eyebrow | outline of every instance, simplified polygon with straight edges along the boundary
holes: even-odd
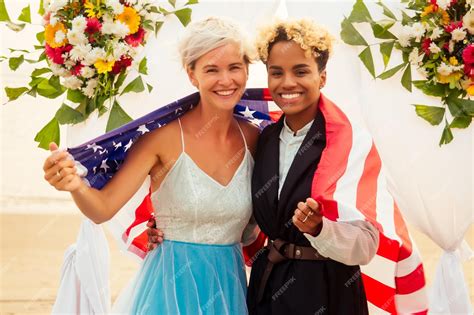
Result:
[[[217,68],[218,66],[214,64],[209,64],[203,67],[204,69],[209,68]],[[238,63],[233,63],[229,65],[229,67],[239,65],[237,66],[241,66],[244,64],[241,62],[236,62]]]
[[[305,64],[298,64],[292,67],[292,69],[294,69],[309,68],[309,65]],[[273,65],[268,68],[270,69],[280,70],[283,68],[280,66]]]

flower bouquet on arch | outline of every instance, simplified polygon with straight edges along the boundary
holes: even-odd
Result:
[[[438,125],[444,121],[445,125],[440,141],[440,146],[453,140],[452,128],[469,128],[474,115],[474,0],[402,0],[405,6],[400,15],[396,14],[380,0],[376,4],[382,9],[384,18],[380,20],[374,20],[363,0],[357,0],[349,17],[345,18],[341,24],[341,38],[346,44],[366,47],[358,56],[374,78],[387,79],[402,71],[401,85],[411,92],[413,85],[427,95],[441,99],[442,107],[414,104],[416,114],[433,125]],[[384,70],[377,76],[370,46],[378,46],[383,59]],[[376,43],[370,45],[357,29],[358,23],[369,23]],[[403,62],[387,70],[394,47],[402,53]],[[424,80],[412,80],[412,68],[417,70]]]
[[[151,0],[41,0],[40,7],[38,12],[42,17],[44,29],[36,35],[39,45],[34,46],[34,51],[22,49],[9,49],[13,53],[21,56],[3,57],[1,61],[9,59],[10,70],[16,71],[24,61],[44,65],[32,71],[29,86],[12,88],[7,86],[5,90],[10,102],[26,94],[36,97],[38,95],[53,99],[65,94],[69,104],[63,103],[54,116],[38,133],[35,138],[41,148],[47,149],[49,143],[53,141],[60,144],[59,125],[80,123],[88,118],[90,114],[97,110],[100,116],[110,110],[106,131],[110,131],[132,120],[118,103],[117,97],[129,92],[142,92],[147,88],[150,93],[153,87],[142,79],[142,74],[147,75],[147,58],[138,59],[150,33],[157,34],[164,22],[164,16],[174,14],[185,27],[191,19],[191,10],[188,6],[197,3],[197,0],[188,1],[183,8],[177,9],[175,1],[168,1],[173,9],[169,10],[157,5]],[[0,21],[6,22],[8,27],[15,31],[21,31],[25,25],[13,23],[9,17],[3,0],[0,4]],[[18,20],[31,23],[30,5],[23,9]],[[138,75],[124,87],[123,85],[132,68],[138,71]],[[32,54],[42,52],[37,59],[26,59],[24,54]]]

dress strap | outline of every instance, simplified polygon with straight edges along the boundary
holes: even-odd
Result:
[[[245,136],[242,130],[238,121],[237,120],[238,127],[242,136],[245,146],[245,149],[249,149],[248,148]]]
[[[182,151],[184,152],[185,150],[184,135],[181,122],[179,117],[178,120],[180,128],[181,136]]]

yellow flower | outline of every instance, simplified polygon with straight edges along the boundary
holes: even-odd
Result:
[[[109,72],[111,71],[115,63],[115,60],[110,61],[102,60],[104,59],[99,59],[98,61],[94,63],[94,65],[97,70],[97,71],[99,74]]]
[[[473,96],[474,96],[474,84],[471,84],[466,90],[468,94],[468,95]]]
[[[434,5],[430,5],[426,7],[425,7],[423,12],[421,13],[421,17],[423,17],[428,15],[434,12],[435,12],[435,7]]]
[[[45,30],[45,40],[48,45],[53,48],[61,47],[65,45],[67,42],[67,37],[65,36],[67,33],[66,29],[63,23],[57,22],[54,26],[50,24],[46,25]],[[60,31],[64,33],[64,39],[60,42],[56,42],[56,34],[59,30]]]
[[[84,4],[85,12],[89,18],[95,17],[100,18],[102,15],[102,13],[100,9],[100,5],[101,1],[99,0],[97,0],[95,5],[91,2],[88,0],[86,0]]]
[[[448,25],[450,22],[450,18],[448,13],[444,10],[441,9],[439,10],[441,14],[441,21],[443,25]]]
[[[453,56],[449,58],[449,63],[454,66],[457,66],[459,63],[457,59],[455,59],[457,58]]]
[[[141,19],[136,10],[131,7],[124,7],[124,11],[120,15],[116,16],[116,19],[127,25],[130,31],[130,34],[133,34],[137,32],[139,28]]]
[[[437,78],[440,83],[446,84],[452,82],[456,82],[460,80],[463,76],[464,74],[461,72],[454,72],[446,76],[444,75],[437,74]]]

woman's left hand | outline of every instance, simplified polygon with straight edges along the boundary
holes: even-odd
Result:
[[[292,218],[293,224],[303,233],[307,233],[313,236],[317,236],[321,230],[322,224],[322,215],[320,210],[320,206],[318,202],[311,198],[307,198],[305,202],[299,202]]]

